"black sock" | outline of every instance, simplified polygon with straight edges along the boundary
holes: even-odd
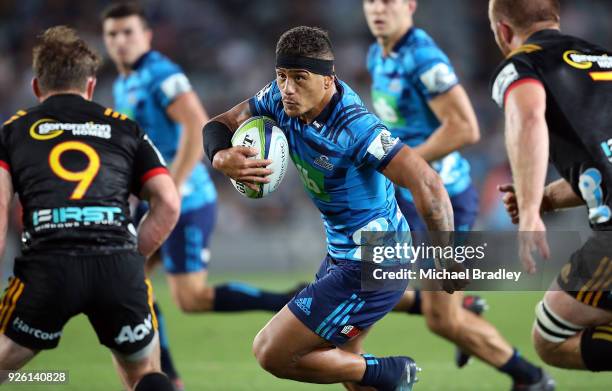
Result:
[[[542,370],[523,358],[521,356],[517,349],[514,349],[512,357],[508,361],[508,362],[501,366],[498,370],[511,376],[515,384],[529,385],[540,381],[542,374]]]
[[[160,353],[161,369],[170,379],[174,379],[178,378],[178,374],[174,366],[172,358],[170,354],[168,336],[167,338],[165,321],[163,315],[157,302],[154,302],[153,306],[158,322],[158,329],[160,345]]]
[[[221,285],[215,287],[215,296],[213,310],[219,312],[229,312],[255,310],[264,310],[276,312],[283,308],[291,298],[287,293],[273,293],[261,290],[250,285],[243,283],[234,282]]]
[[[137,391],[173,391],[174,388],[168,377],[161,373],[149,373],[143,376],[137,384],[134,390]]]
[[[612,325],[605,326],[592,327],[585,329],[581,337],[580,346],[581,355],[586,368],[591,371],[595,372],[608,371],[612,371],[612,360],[609,358],[612,357]]]
[[[421,294],[420,290],[416,289],[415,291],[414,289],[414,301],[412,305],[407,311],[408,313],[418,315],[422,315],[421,300]]]

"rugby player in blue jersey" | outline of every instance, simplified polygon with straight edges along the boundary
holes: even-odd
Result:
[[[410,357],[377,357],[363,353],[362,342],[372,325],[393,309],[403,294],[407,281],[397,290],[361,290],[360,232],[379,229],[397,233],[410,232],[397,204],[392,183],[412,189],[418,208],[430,231],[450,231],[454,229],[451,203],[440,178],[420,156],[391,135],[375,115],[368,111],[357,94],[345,83],[335,77],[333,52],[327,33],[320,29],[301,26],[287,31],[279,39],[276,50],[276,78],[256,95],[208,122],[204,129],[205,149],[215,168],[234,179],[247,182],[252,186],[267,182],[269,160],[248,159],[256,153],[250,148],[231,146],[231,135],[242,122],[252,116],[263,115],[274,119],[283,130],[288,140],[291,158],[300,172],[306,191],[321,212],[326,231],[328,250],[314,281],[292,299],[255,337],[253,351],[260,365],[275,376],[309,383],[343,383],[350,389],[411,390],[415,381],[416,364]],[[450,289],[460,287],[460,281],[454,281]],[[322,159],[327,165],[315,164]]]
[[[449,194],[453,208],[455,229],[459,231],[467,231],[473,226],[478,210],[478,195],[471,182],[469,164],[457,150],[479,140],[479,130],[476,117],[467,94],[460,84],[449,60],[426,32],[413,26],[413,15],[417,7],[417,0],[364,0],[363,5],[367,23],[377,42],[370,47],[367,60],[367,67],[372,77],[372,98],[375,111],[393,135],[411,147],[439,173]],[[459,292],[453,295],[438,291],[425,290],[406,292],[396,309],[424,315],[428,326],[435,333],[457,344],[460,349],[456,361],[460,367],[466,364],[471,353],[512,377],[515,390],[546,390],[547,378],[541,370],[525,360],[503,338],[493,326],[472,312],[479,313],[478,305],[483,300],[474,296],[465,297]],[[398,203],[412,231],[428,230],[417,213],[411,190],[399,187],[397,191]]]
[[[159,52],[151,50],[152,32],[149,27],[143,9],[135,3],[114,3],[102,13],[104,41],[108,52],[120,74],[113,87],[115,108],[140,124],[169,164],[170,173],[181,194],[181,216],[174,230],[160,250],[174,302],[185,312],[263,310],[278,311],[287,303],[294,293],[276,293],[266,292],[242,283],[232,283],[214,286],[207,285],[208,242],[216,217],[216,190],[202,161],[201,128],[208,118],[200,101],[180,67]],[[162,351],[162,368],[172,378],[178,378],[170,357],[162,316],[156,303],[155,307],[160,321],[160,332]],[[137,213],[141,217],[147,210],[146,205],[140,204]],[[151,271],[153,261],[149,262],[147,272]]]

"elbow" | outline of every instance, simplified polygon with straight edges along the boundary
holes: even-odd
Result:
[[[480,141],[480,136],[481,138],[479,126],[475,119],[471,121],[466,119],[457,124],[457,128],[462,129],[461,133],[463,136],[463,146],[471,145],[475,144]]]

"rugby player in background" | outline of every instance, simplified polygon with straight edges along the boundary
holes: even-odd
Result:
[[[182,311],[190,313],[212,311],[220,312],[258,310],[278,311],[289,301],[295,292],[279,293],[267,292],[243,283],[236,282],[212,286],[207,284],[207,267],[210,256],[208,248],[210,238],[216,219],[216,190],[205,166],[201,161],[203,155],[201,130],[208,117],[189,81],[180,67],[158,52],[151,49],[152,32],[146,19],[144,11],[138,4],[130,2],[118,2],[110,5],[102,14],[103,34],[106,48],[119,73],[113,89],[115,108],[140,124],[169,163],[169,170],[181,196],[181,216],[173,232],[161,248],[161,255],[174,301]],[[162,318],[157,303],[155,307],[160,321],[160,333],[162,352],[162,369],[180,386],[180,380],[172,361]],[[136,215],[141,216],[148,207],[140,203]],[[147,274],[152,270],[152,260],[147,266]]]
[[[264,115],[274,119],[287,137],[292,159],[301,172],[305,189],[319,209],[326,228],[328,250],[314,281],[292,299],[257,335],[253,344],[253,351],[260,365],[275,376],[309,383],[343,383],[350,390],[372,389],[410,391],[415,381],[416,365],[410,357],[376,357],[364,353],[362,343],[372,325],[393,309],[405,290],[407,279],[400,290],[361,290],[361,243],[353,239],[376,225],[399,235],[409,231],[406,220],[399,211],[391,181],[412,190],[420,212],[432,231],[453,231],[452,206],[440,178],[419,155],[392,136],[378,118],[367,110],[358,96],[347,84],[337,79],[334,72],[334,56],[328,34],[319,28],[300,26],[283,33],[276,46],[276,78],[253,97],[211,120],[204,128],[205,149],[215,168],[234,179],[254,183],[267,181],[269,161],[248,159],[253,153],[249,148],[231,146],[231,136],[241,123],[252,116]],[[324,167],[315,163],[323,155],[329,163]]]
[[[411,147],[439,173],[450,196],[454,214],[455,230],[466,231],[471,230],[477,215],[478,197],[469,174],[470,166],[457,150],[479,140],[479,129],[476,117],[468,96],[460,84],[449,60],[426,32],[414,26],[413,15],[417,7],[417,0],[363,0],[363,7],[368,25],[377,42],[370,47],[366,65],[372,77],[372,99],[375,111],[393,135]],[[395,310],[401,310],[424,315],[429,329],[459,346],[456,362],[459,367],[465,366],[471,353],[511,377],[515,390],[548,390],[548,376],[529,362],[510,346],[491,324],[475,315],[481,313],[484,308],[483,300],[476,296],[463,296],[462,291],[451,295],[445,292],[427,289],[422,291],[407,291]],[[412,231],[427,231],[417,212],[410,190],[398,187],[396,195],[402,212],[406,218]]]
[[[153,145],[136,123],[113,110],[91,102],[96,82],[95,73],[101,60],[72,29],[61,26],[45,30],[33,52],[33,92],[41,103],[36,107],[19,111],[5,123],[0,134],[0,255],[3,251],[7,224],[7,211],[14,192],[18,193],[24,211],[23,254],[14,261],[14,272],[0,304],[0,365],[2,380],[6,379],[8,370],[19,370],[41,350],[52,349],[58,345],[64,325],[74,316],[83,313],[87,316],[101,343],[110,349],[124,385],[130,390],[173,390],[172,384],[160,369],[157,321],[152,307],[153,293],[151,283],[144,277],[144,258],[154,253],[170,233],[179,216],[180,200],[171,178]],[[136,231],[130,219],[128,200],[130,192],[148,200],[151,206]]]
[[[489,17],[496,41],[505,59],[496,71],[492,85],[492,98],[504,110],[506,146],[512,170],[514,184],[500,186],[507,210],[521,233],[520,257],[529,272],[537,269],[532,254],[537,251],[544,257],[549,256],[545,225],[540,212],[586,205],[587,217],[593,231],[591,238],[573,254],[537,307],[533,338],[536,350],[544,361],[557,367],[595,371],[612,371],[612,236],[609,232],[612,228],[612,128],[612,52],[584,40],[560,33],[560,6],[558,0],[492,0],[489,4]],[[562,178],[545,186],[549,158]]]

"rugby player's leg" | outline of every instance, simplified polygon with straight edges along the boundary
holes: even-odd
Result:
[[[113,355],[113,362],[124,385],[128,390],[132,390],[139,381],[146,375],[150,373],[161,373],[159,342],[158,336],[156,333],[148,345],[144,347],[140,350],[130,354],[120,353],[116,351],[112,351]],[[169,390],[173,390],[172,383],[168,380]]]
[[[154,312],[158,321],[158,330],[160,346],[160,357],[162,370],[175,384],[177,390],[181,390],[183,387],[170,350],[165,318],[156,299],[154,299],[153,306]],[[145,276],[150,279],[158,265],[162,264],[162,259],[160,251],[157,251],[156,253],[145,261]],[[134,214],[134,220],[137,224],[142,218],[148,209],[145,203],[139,203]]]
[[[4,334],[0,334],[0,371],[0,383],[4,382],[9,374],[5,371],[18,370],[21,368],[35,356],[39,352],[23,346],[13,341]]]
[[[456,292],[452,295],[445,292],[435,291],[423,291],[423,311],[430,330],[456,344],[461,350],[473,355],[511,377],[515,385],[528,385],[537,383],[542,379],[543,373],[541,369],[535,366],[520,355],[501,335],[496,328],[487,321],[462,307],[463,296],[461,292]]]
[[[402,294],[398,292],[361,292],[360,268],[355,266],[354,262],[340,263],[326,256],[317,274],[317,279],[302,290],[258,333],[253,344],[253,353],[262,367],[277,377],[312,383],[350,383],[355,386],[372,387],[381,390],[411,390],[416,378],[417,366],[410,357],[386,357],[378,358],[371,355],[362,355],[354,353],[362,348],[359,341],[351,342],[391,310]],[[347,345],[347,350],[335,347]]]
[[[585,304],[561,289],[555,284],[545,295],[543,301],[538,304],[536,311],[537,318],[533,330],[533,340],[535,349],[543,361],[552,366],[571,369],[587,369],[593,371],[612,371],[612,318],[612,311],[599,308]],[[588,292],[584,295],[594,299],[610,293]]]
[[[163,258],[173,299],[181,310],[188,313],[212,311],[219,312],[227,312],[257,310],[278,311],[293,297],[295,290],[288,292],[277,293],[265,291],[244,283],[235,282],[212,286],[207,285],[207,265],[210,257],[208,247],[209,239],[214,227],[216,211],[216,203],[209,203],[200,208],[183,213],[180,218],[174,230],[162,248]]]
[[[356,354],[363,355],[365,352],[363,348],[363,342],[365,338],[371,329],[371,328],[361,331],[360,335],[350,340],[345,344],[340,347],[342,350]],[[368,387],[360,385],[357,383],[352,383],[346,382],[342,384],[349,391],[377,391],[372,387]]]

